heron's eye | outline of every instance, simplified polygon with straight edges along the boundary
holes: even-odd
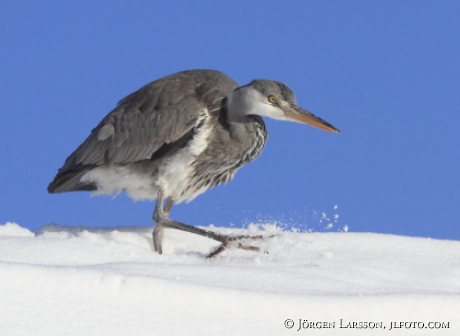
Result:
[[[268,101],[273,104],[274,103],[276,102],[276,97],[273,95],[269,95],[268,97]]]

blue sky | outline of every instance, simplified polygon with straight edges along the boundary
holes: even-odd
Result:
[[[299,104],[339,128],[343,134],[332,134],[299,124],[268,120],[269,140],[261,157],[241,169],[230,184],[209,191],[192,202],[174,207],[170,217],[190,224],[240,227],[254,221],[278,221],[289,227],[319,231],[337,231],[347,225],[350,231],[387,233],[460,240],[460,136],[457,128],[460,122],[460,3],[456,1],[291,1],[164,1],[84,1],[78,2],[46,1],[11,1],[0,4],[0,173],[0,223],[13,221],[32,229],[53,222],[65,225],[105,226],[132,225],[150,225],[154,203],[132,201],[123,194],[116,197],[90,197],[89,193],[47,194],[46,187],[66,158],[120,99],[152,80],[184,69],[205,68],[221,70],[243,85],[255,78],[274,79],[284,82],[294,90]],[[320,221],[322,211],[329,216],[340,215],[333,228],[324,229],[328,221]]]

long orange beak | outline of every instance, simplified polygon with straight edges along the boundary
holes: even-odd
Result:
[[[327,131],[336,133],[340,133],[340,131],[329,123],[316,116],[304,109],[296,105],[292,104],[285,103],[280,105],[281,109],[284,111],[286,119],[289,120],[306,124]]]

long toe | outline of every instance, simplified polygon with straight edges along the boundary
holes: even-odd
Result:
[[[212,258],[218,255],[223,252],[227,249],[232,248],[238,248],[244,250],[256,252],[260,252],[261,251],[259,247],[249,245],[245,245],[241,242],[232,240],[233,241],[228,241],[224,242],[216,248],[216,250],[210,253],[207,257],[207,259]],[[248,239],[244,238],[243,241]],[[266,253],[268,252],[263,252]]]
[[[256,241],[265,240],[281,236],[278,234],[271,234],[273,235],[265,236],[261,235],[255,236],[244,235],[238,236],[221,236],[221,240],[222,244],[217,247],[215,251],[211,252],[206,258],[212,258],[218,255],[223,252],[227,249],[232,248],[238,248],[244,250],[256,252],[261,252],[260,248],[255,246],[244,244],[250,241]],[[267,250],[262,253],[268,254]]]
[[[227,249],[227,247],[228,247],[226,243],[223,243],[217,247],[215,251],[211,252],[206,258],[208,259],[213,258]]]

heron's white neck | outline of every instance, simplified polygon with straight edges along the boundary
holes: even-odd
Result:
[[[238,89],[231,93],[229,95],[227,99],[228,105],[229,121],[233,120],[238,121],[242,118],[244,118],[249,115],[254,115],[265,116],[277,119],[284,120],[284,114],[282,110],[268,103],[268,98],[263,95],[249,85]]]

